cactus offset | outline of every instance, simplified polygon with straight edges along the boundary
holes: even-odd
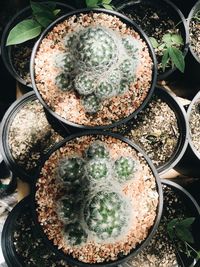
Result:
[[[86,73],[82,73],[76,76],[75,83],[75,88],[77,92],[81,95],[88,95],[94,92],[95,90],[96,83],[95,82],[95,77],[93,77],[92,78],[91,73],[84,72]]]
[[[136,166],[136,162],[131,159],[132,158],[126,157],[120,157],[119,159],[115,161],[115,170],[117,177],[120,183],[121,182],[126,182],[128,180],[132,179],[134,176],[134,174]]]
[[[68,241],[71,245],[80,245],[85,242],[87,238],[87,234],[81,225],[77,222],[66,225],[64,230],[66,234]]]
[[[85,206],[84,211],[84,215],[85,221],[89,229],[95,233],[98,237],[103,240],[109,238],[115,238],[119,236],[122,232],[123,228],[127,226],[129,217],[128,211],[126,208],[126,201],[121,197],[119,193],[110,191],[103,190],[96,193]]]
[[[93,159],[89,161],[88,161],[86,165],[85,166],[85,172],[88,179],[91,180],[91,179],[97,181],[95,180],[100,180],[104,178],[104,179],[108,177],[110,172],[110,168],[109,163],[107,160],[103,159]]]
[[[97,141],[95,142],[93,142],[89,147],[86,152],[86,157],[90,159],[93,158],[93,159],[96,158],[100,158],[104,159],[109,157],[109,152],[107,147],[103,142]]]
[[[86,96],[82,98],[82,101],[81,101],[86,113],[93,114],[97,112],[101,109],[101,103],[97,97],[95,96],[97,95],[92,94],[87,96]]]

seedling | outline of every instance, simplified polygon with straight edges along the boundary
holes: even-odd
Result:
[[[188,257],[196,259],[194,260],[199,260],[200,258],[200,251],[198,251],[192,246],[194,243],[194,239],[191,231],[191,227],[195,220],[195,218],[191,217],[181,220],[177,218],[174,219],[169,222],[167,226],[167,231],[171,240],[172,240],[174,244],[177,244],[177,247],[178,251],[183,253]]]
[[[169,65],[171,61],[172,66],[176,66],[183,74],[185,67],[185,62],[183,53],[180,49],[180,47],[184,44],[183,41],[182,36],[179,34],[175,34],[167,33],[165,34],[164,34],[160,43],[153,37],[150,37],[150,40],[154,49],[160,50],[163,56],[162,57],[162,61],[161,61],[163,72],[165,71],[167,65]]]
[[[104,7],[102,8],[113,10],[113,6],[111,4],[112,0],[86,0],[86,3],[87,7],[91,8],[95,8]]]
[[[30,5],[32,10],[32,17],[24,20],[18,23],[10,32],[7,39],[6,46],[12,45],[19,44],[24,42],[35,38],[40,35],[43,29],[47,27],[50,23],[54,21],[56,17],[60,12],[61,11],[60,9],[56,9],[56,3],[50,3],[46,4],[42,3],[38,3],[30,1]]]

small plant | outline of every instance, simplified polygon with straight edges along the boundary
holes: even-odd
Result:
[[[120,157],[119,159],[115,161],[115,166],[114,166],[117,177],[120,182],[124,182],[132,178],[133,178],[134,174],[135,168],[136,163],[131,158],[125,157]]]
[[[129,90],[132,81],[133,83],[138,64],[139,54],[141,47],[140,42],[132,37],[124,35],[123,38],[112,30],[102,26],[91,26],[74,33],[65,36],[64,43],[67,53],[61,53],[54,58],[54,66],[61,70],[61,71],[55,79],[55,83],[62,91],[74,90],[79,94],[82,106],[87,114],[94,114],[101,110],[103,101],[116,96],[124,94]]]
[[[170,238],[177,247],[178,251],[183,253],[188,257],[195,258],[193,259],[199,260],[200,258],[200,251],[198,251],[191,245],[194,244],[194,239],[191,231],[191,227],[195,220],[196,219],[192,217],[188,217],[190,218],[182,219],[176,218],[170,221],[167,226],[167,230]]]
[[[6,44],[7,46],[12,45],[19,44],[24,42],[35,38],[40,35],[43,29],[47,27],[50,23],[54,21],[56,17],[60,12],[60,9],[56,9],[56,4],[52,2],[47,4],[30,1],[30,5],[32,10],[32,18],[28,19],[26,19],[18,23],[10,32],[8,36]]]
[[[172,66],[176,66],[181,72],[184,72],[185,66],[185,62],[183,53],[180,49],[180,48],[183,44],[183,40],[181,35],[179,34],[175,34],[167,33],[165,34],[164,34],[160,43],[153,37],[150,37],[150,40],[152,44],[153,48],[159,50],[162,54],[162,58],[161,65],[162,63],[163,73],[165,70],[167,65],[172,64]]]
[[[111,4],[112,0],[86,0],[86,4],[88,8],[94,8],[103,7],[103,8],[112,10],[113,8],[113,6]]]
[[[89,203],[85,206],[84,213],[85,221],[87,225],[90,230],[95,232],[98,237],[104,240],[108,238],[115,238],[119,236],[126,225],[127,225],[128,211],[126,208],[126,204],[122,197],[116,192],[112,192],[100,191],[95,196],[91,198]]]
[[[127,197],[122,194],[121,186],[122,182],[129,180],[134,177],[132,174],[135,169],[135,162],[130,158],[126,157],[122,157],[118,160],[114,162],[110,157],[110,152],[106,144],[100,140],[96,140],[89,145],[85,150],[82,158],[73,157],[60,160],[57,172],[59,177],[66,183],[66,189],[67,195],[63,195],[58,201],[57,207],[58,213],[64,225],[64,230],[69,243],[73,245],[78,245],[86,241],[90,237],[103,242],[108,239],[109,242],[113,242],[115,238],[117,238],[123,234],[125,229],[128,229],[132,214],[132,210]],[[78,187],[73,185],[83,185]],[[113,169],[114,163],[116,168]]]

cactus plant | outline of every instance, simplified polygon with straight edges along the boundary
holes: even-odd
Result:
[[[107,68],[113,63],[116,56],[117,47],[115,43],[115,40],[111,35],[107,29],[99,27],[89,27],[79,33],[79,39],[77,43],[76,50],[77,53],[81,63],[82,61],[84,66],[93,70],[101,70]]]
[[[117,94],[117,89],[116,91],[113,85],[111,85],[113,84],[106,81],[101,82],[98,86],[97,85],[96,91],[95,93],[98,98],[102,100],[109,98]]]
[[[72,81],[69,75],[69,74],[66,73],[62,73],[60,74],[57,76],[56,76],[55,80],[55,84],[63,91],[69,91],[72,87]]]
[[[95,81],[95,77],[92,77],[90,73],[88,73],[84,72],[76,76],[75,81],[75,88],[77,92],[81,95],[88,95],[94,92],[95,90],[95,85],[96,87]]]
[[[138,51],[139,53],[140,46],[140,42],[139,44],[138,40],[134,39],[130,36],[125,36],[122,40],[122,42],[126,50],[129,55],[135,58],[137,58],[136,55]]]
[[[84,172],[84,160],[81,158],[75,157],[71,157],[73,158],[64,158],[60,160],[58,168],[58,177],[64,182],[68,184],[73,186],[78,185],[80,185],[81,181],[82,176],[83,178]]]
[[[68,52],[69,53],[59,53],[55,55],[54,63],[56,67],[62,68],[64,71],[69,73],[73,71],[75,67],[75,62],[74,58],[72,54]]]
[[[109,157],[109,153],[108,149],[104,143],[100,141],[96,141],[92,143],[89,147],[86,152],[86,157],[90,159],[93,158],[93,159],[95,158],[99,159],[97,158],[103,158],[101,159],[107,158]]]
[[[86,113],[92,115],[100,111],[102,107],[102,102],[106,99],[111,98],[115,96],[122,95],[129,90],[131,82],[133,82],[136,71],[139,56],[140,42],[132,36],[125,35],[121,36],[117,33],[110,29],[102,26],[90,26],[68,35],[64,37],[64,46],[67,52],[63,52],[59,55],[55,55],[54,65],[62,69],[62,73],[56,77],[56,84],[61,90],[66,91],[73,88],[80,96],[82,105]]]
[[[85,171],[86,175],[89,180],[100,180],[104,178],[104,179],[108,177],[110,172],[110,168],[109,163],[107,160],[103,159],[93,159],[89,161],[88,161],[86,165],[85,166]]]
[[[78,208],[79,206],[77,200],[74,200],[74,199],[73,195],[69,195],[61,198],[58,203],[58,207],[59,213],[63,221],[66,223],[72,222],[76,220],[78,215]]]
[[[68,242],[72,245],[80,245],[85,242],[87,238],[87,234],[83,228],[80,224],[81,223],[76,222],[74,223],[73,223],[66,225],[64,231],[66,235]]]
[[[119,193],[110,191],[103,190],[96,193],[85,206],[84,211],[84,215],[85,221],[89,229],[95,233],[100,239],[104,240],[108,238],[115,238],[119,236],[127,225],[129,218],[129,212],[126,206],[126,201],[121,197]]]
[[[119,181],[120,182],[127,182],[125,181],[129,180],[134,177],[134,174],[136,166],[136,162],[131,159],[132,158],[126,157],[121,156],[120,158],[116,160],[114,165],[116,174]]]
[[[87,96],[86,96],[82,98],[82,104],[86,112],[86,113],[93,114],[97,112],[101,109],[101,104],[99,100],[96,95],[92,94]]]

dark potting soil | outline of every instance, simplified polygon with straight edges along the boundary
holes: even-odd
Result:
[[[180,135],[179,130],[177,119],[173,110],[169,106],[168,104],[155,95],[154,94],[153,98],[146,108],[137,115],[137,118],[132,120],[125,125],[122,125],[113,129],[115,131],[127,137],[132,141],[136,142],[147,154],[149,156],[156,167],[160,167],[164,165],[172,156],[177,147]]]
[[[38,234],[35,228],[35,225],[31,216],[30,208],[27,206],[25,210],[24,208],[16,220],[15,229],[13,229],[13,236],[14,244],[16,252],[22,260],[22,266],[39,267],[58,267],[69,266],[61,260],[58,260],[53,252],[48,249],[46,245]]]
[[[170,12],[159,7],[154,6],[149,3],[139,2],[130,8],[129,6],[123,9],[123,13],[141,27],[148,36],[148,37],[152,37],[156,39],[159,45],[163,44],[162,43],[162,39],[163,35],[168,33],[173,34],[180,34],[180,29],[177,24],[180,22],[174,21],[172,17],[170,16]],[[162,61],[163,51],[165,50],[161,49],[155,48],[155,53],[157,58],[158,66],[158,74],[159,74],[163,73],[161,61]],[[171,69],[172,65],[170,61],[166,66],[166,70]],[[181,45],[180,45],[176,47],[180,49],[181,49]]]
[[[26,85],[30,85],[31,83],[30,71],[29,68],[31,55],[33,47],[35,43],[36,39],[34,39],[21,44],[15,45],[11,47],[11,55],[12,61],[14,68],[21,79],[22,79],[25,81]]]
[[[176,251],[178,247],[177,242],[173,243],[169,237],[167,231],[167,226],[169,222],[173,219],[177,218],[181,220],[193,215],[188,209],[185,204],[183,200],[180,196],[174,189],[167,185],[163,185],[164,201],[163,212],[160,224],[158,228],[156,233],[153,238],[150,242],[148,246],[133,259],[128,262],[129,267],[179,267]],[[184,266],[189,266],[188,264]]]
[[[191,48],[197,56],[200,61],[200,11],[199,11],[190,22],[189,28],[190,40],[190,44]],[[198,18],[195,18],[196,17]]]

